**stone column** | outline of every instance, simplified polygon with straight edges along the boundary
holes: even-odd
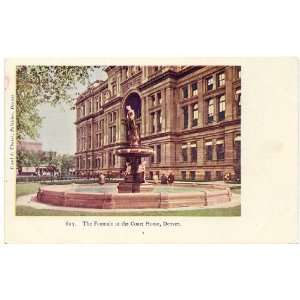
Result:
[[[226,103],[225,116],[226,120],[232,120],[233,118],[233,113],[235,100],[234,97],[232,80],[233,78],[233,67],[226,67],[225,74],[225,91]]]
[[[104,117],[103,127],[104,127],[103,131],[104,129],[104,140],[103,138],[104,145],[107,145],[108,143],[108,119],[106,114]]]
[[[205,151],[204,142],[203,138],[200,138],[197,142],[197,165],[203,165],[205,160]]]
[[[140,128],[141,130],[140,134],[142,138],[143,137],[145,136],[145,115],[146,115],[145,111],[146,107],[145,108],[146,104],[146,100],[145,97],[142,97],[141,100],[141,124]]]
[[[198,82],[198,108],[199,112],[198,119],[198,126],[200,127],[204,127],[205,121],[204,123],[205,117],[205,108],[203,94],[203,81],[201,78]]]
[[[90,122],[91,126],[91,134],[90,132],[91,138],[91,149],[89,150],[93,150],[94,148],[94,125],[93,120],[92,118]]]
[[[169,132],[173,129],[175,129],[175,124],[174,119],[176,119],[176,113],[173,96],[173,88],[169,87],[165,89],[165,92],[163,96],[164,96],[162,100],[162,105],[163,109],[162,113],[163,123],[163,128],[162,128],[164,132]]]
[[[214,106],[214,124],[216,121],[217,123],[219,118],[218,113],[218,102],[219,102],[217,97],[216,96],[213,100]]]
[[[234,158],[234,134],[232,133],[227,133],[226,132],[224,141],[225,153],[225,162],[228,164],[232,164],[233,166]]]

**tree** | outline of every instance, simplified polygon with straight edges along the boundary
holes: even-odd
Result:
[[[74,156],[72,155],[67,155],[65,154],[60,157],[60,162],[61,170],[62,174],[69,174],[70,169],[73,169],[75,167],[74,162]]]
[[[51,105],[55,105],[60,102],[72,103],[72,91],[78,82],[83,85],[89,82],[90,76],[95,68],[104,68],[97,66],[32,66],[27,66],[23,65],[16,68],[16,98],[17,106],[16,110],[17,130],[17,142],[26,137],[34,139],[38,137],[38,130],[41,125],[42,120],[38,112],[38,106],[43,103],[48,103]]]

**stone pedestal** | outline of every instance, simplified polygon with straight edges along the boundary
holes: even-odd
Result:
[[[132,182],[120,181],[118,185],[118,192],[121,193],[131,193],[148,192],[152,192],[153,190],[153,185],[150,183],[140,183]]]

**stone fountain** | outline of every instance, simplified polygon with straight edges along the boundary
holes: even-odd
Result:
[[[150,147],[140,145],[140,138],[138,128],[136,124],[135,117],[135,113],[131,106],[126,106],[127,114],[126,118],[127,128],[127,146],[118,148],[116,151],[116,155],[126,158],[126,166],[125,177],[123,181],[119,182],[118,187],[118,193],[129,193],[148,192],[153,190],[152,184],[146,182],[145,177],[145,164],[147,163],[140,160],[144,157],[148,157],[154,155],[154,150]]]

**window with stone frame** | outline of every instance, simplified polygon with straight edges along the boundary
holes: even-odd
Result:
[[[185,106],[182,108],[183,112],[183,129],[184,129],[188,128],[189,118],[188,106]]]
[[[196,172],[194,171],[190,171],[190,180],[194,181],[195,179],[196,181]]]
[[[114,97],[117,93],[117,88],[116,83],[113,83],[112,86],[112,94]]]
[[[111,166],[112,166],[112,152],[109,152],[108,155],[108,165]]]
[[[112,166],[114,167],[116,163],[116,157],[114,153],[112,155]]]
[[[193,116],[192,123],[192,127],[194,127],[198,125],[198,120],[199,116],[198,105],[196,102],[194,105],[193,103],[192,110]]]
[[[218,98],[218,108],[219,112],[218,113],[218,117],[219,121],[221,121],[225,119],[225,115],[226,103],[225,95],[223,95]]]
[[[162,96],[161,97],[161,92],[158,92],[157,95],[157,104],[160,105],[161,104],[161,100]]]
[[[225,149],[224,142],[223,140],[219,140],[218,142],[217,140],[216,146],[216,150],[217,160],[224,160],[225,156]]]
[[[88,103],[88,108],[89,114],[92,113],[92,100],[89,100]]]
[[[90,123],[88,126],[88,149],[91,149],[92,147],[92,137],[91,132],[92,126]]]
[[[150,96],[151,104],[152,108],[153,107],[156,105],[155,101],[156,103],[155,95],[154,94]]]
[[[211,161],[212,159],[213,149],[212,144],[213,143],[209,142],[205,144],[206,155],[206,159],[207,161]]]
[[[161,145],[157,145],[156,148],[156,163],[160,163],[161,161]]]
[[[95,144],[96,148],[98,148],[100,147],[100,134],[98,133],[96,133],[96,146]]]
[[[155,162],[154,158],[155,158],[153,154],[150,159],[150,162],[153,163]],[[154,146],[150,146],[153,150],[154,152]]]
[[[112,142],[115,143],[116,141],[116,126],[112,126]]]
[[[190,146],[191,158],[191,162],[197,162],[197,144],[196,142],[192,142]]]
[[[197,96],[198,94],[198,86],[197,82],[193,82],[191,85],[192,91],[192,96]]]
[[[182,90],[182,95],[184,99],[188,98],[189,97],[188,92],[188,85],[187,85],[183,87]]]
[[[158,112],[157,110],[157,119],[156,117],[157,125],[157,132],[160,132],[162,129],[162,117],[160,109]]]
[[[224,175],[223,177],[223,171],[216,171],[216,179],[219,180],[223,180]]]
[[[240,136],[237,136],[235,139],[234,143],[235,157],[236,160],[240,160],[241,158],[241,140]]]
[[[236,90],[235,94],[236,104],[237,116],[241,116],[241,90],[239,89],[237,90]]]
[[[211,76],[207,78],[206,81],[206,87],[207,91],[209,91],[213,90],[214,86],[214,81],[213,76]]]
[[[85,101],[82,105],[82,117],[86,116],[85,115]]]
[[[208,101],[208,105],[206,106],[208,106],[207,121],[209,123],[213,123],[214,121],[214,101],[213,99],[209,99]]]
[[[150,114],[150,131],[151,133],[155,133],[155,114],[154,112]]]
[[[225,74],[223,71],[221,74],[220,72],[217,76],[218,87],[221,87],[225,85]]]
[[[181,148],[182,160],[183,162],[187,162],[188,160],[187,145],[188,144],[182,144]]]

